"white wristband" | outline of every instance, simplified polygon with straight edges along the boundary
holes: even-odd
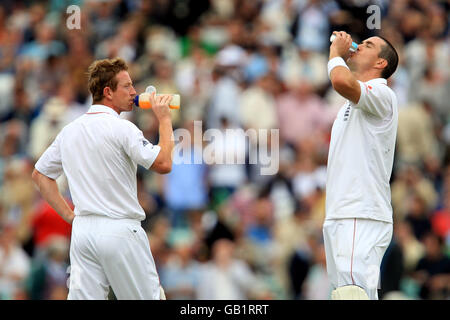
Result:
[[[348,69],[349,69],[342,57],[335,57],[328,61],[327,67],[328,69],[328,76],[331,80],[330,76],[332,69],[333,69],[338,66],[342,66]]]

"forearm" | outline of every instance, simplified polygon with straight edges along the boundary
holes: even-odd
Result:
[[[64,220],[70,224],[72,223],[74,216],[74,212],[65,200],[59,191],[57,184],[55,180],[49,178],[35,170],[33,173],[33,179],[40,192],[42,196],[49,204]]]
[[[340,95],[346,98],[355,103],[357,103],[359,99],[360,93],[360,87],[358,82],[354,75],[348,67],[344,66],[338,65],[331,70],[329,74],[330,79],[333,87]],[[333,60],[331,59],[341,57],[345,62],[344,57],[340,56],[336,50],[330,50],[329,61]]]
[[[160,120],[159,121],[159,141],[158,146],[160,146],[160,152],[156,160],[155,168],[161,173],[167,173],[171,171],[172,163],[172,154],[174,146],[174,141],[172,123],[170,118],[165,118]]]
[[[330,79],[332,83],[342,82],[345,83],[349,83],[349,84],[357,82],[356,78],[354,76],[348,67],[340,66],[336,66],[338,67],[333,68],[330,73]],[[338,50],[332,50],[331,48],[329,56],[329,61],[333,59],[333,58],[337,58],[339,57],[343,59],[345,62],[345,57],[343,57],[336,51]]]
[[[172,125],[172,121],[169,117],[169,119],[164,119],[159,121],[159,145],[165,146],[170,153],[172,153],[172,150],[174,146],[173,131]]]
[[[171,119],[164,119],[159,122],[159,144],[157,145],[160,145],[162,150],[160,151],[165,151],[170,158],[174,147],[173,129]]]

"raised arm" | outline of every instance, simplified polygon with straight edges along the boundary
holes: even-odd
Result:
[[[59,215],[67,222],[71,225],[74,218],[74,212],[65,200],[59,191],[57,184],[55,180],[48,177],[38,171],[35,168],[32,174],[32,178],[35,184],[38,188],[42,196]]]
[[[361,89],[359,84],[355,77],[352,73],[349,68],[339,63],[339,59],[334,58],[341,58],[344,64],[349,55],[349,50],[352,40],[349,34],[342,32],[334,32],[336,38],[330,46],[330,50],[329,61],[337,62],[337,66],[332,69],[329,75],[333,88],[341,95],[352,102],[356,104],[358,103],[361,93]]]
[[[161,174],[165,174],[170,172],[172,168],[172,153],[174,146],[173,130],[170,111],[168,106],[171,99],[171,95],[166,95],[156,96],[154,92],[150,97],[150,101],[152,105],[152,109],[156,116],[159,122],[159,141],[158,145],[161,149],[157,157],[150,168],[152,170]]]

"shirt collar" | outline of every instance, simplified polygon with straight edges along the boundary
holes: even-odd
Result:
[[[111,108],[104,105],[96,104],[90,107],[87,113],[87,114],[100,113],[107,113],[116,117],[119,117],[119,115],[116,111]]]
[[[383,78],[375,78],[373,79],[372,79],[366,82],[366,83],[371,84],[383,84],[387,85],[387,80]]]

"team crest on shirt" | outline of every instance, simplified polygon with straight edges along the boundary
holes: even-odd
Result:
[[[143,145],[144,147],[148,144],[150,143],[148,141],[144,139],[145,140],[142,140]]]

